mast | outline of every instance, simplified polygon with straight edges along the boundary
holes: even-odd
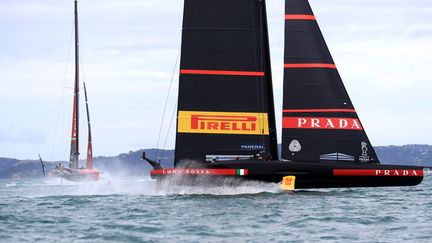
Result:
[[[88,128],[88,140],[87,155],[87,159],[86,168],[88,169],[92,169],[93,167],[92,147],[91,125],[89,111],[87,94],[85,82],[83,82],[84,86],[84,90],[86,107],[87,120]]]
[[[75,78],[74,91],[73,114],[72,135],[71,144],[71,148],[69,166],[71,168],[78,168],[79,154],[79,47],[78,24],[78,1],[74,0],[74,7],[75,39]]]
[[[263,39],[263,45],[262,52],[266,77],[267,81],[268,79],[267,85],[268,109],[269,132],[270,138],[270,152],[269,150],[270,155],[273,160],[279,160],[277,137],[277,133],[275,117],[274,100],[272,80],[271,66],[270,49],[268,30],[267,17],[266,4],[265,0],[261,0],[261,17],[262,33],[261,35]]]

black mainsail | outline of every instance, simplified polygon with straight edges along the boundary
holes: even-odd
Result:
[[[181,57],[175,161],[175,168],[162,168],[160,164],[143,156],[154,168],[150,173],[153,178],[162,179],[174,175],[182,175],[192,178],[204,176],[240,176],[247,179],[271,182],[295,181],[297,188],[362,187],[418,185],[423,179],[423,167],[380,164],[344,86],[307,0],[286,0],[285,29],[284,86],[282,133],[282,160],[278,159],[268,36],[265,5],[265,0],[185,0]]]
[[[330,161],[361,162],[369,162],[380,163],[353,106],[332,58],[311,8],[307,0],[290,0],[285,2],[285,42],[284,65],[284,83],[282,135],[282,158],[295,161],[321,162]]]
[[[257,154],[264,157],[277,159],[277,146],[269,52],[267,26],[265,12],[265,2],[258,0],[199,0],[186,0],[184,6],[184,12],[179,89],[177,131],[175,157],[176,164],[182,161],[195,161],[202,162],[206,161],[249,158]]]

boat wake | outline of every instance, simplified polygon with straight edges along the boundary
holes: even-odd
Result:
[[[265,192],[272,193],[280,193],[280,185],[275,183],[269,183],[256,181],[246,180],[234,177],[215,177],[211,178],[207,177],[196,178],[190,179],[190,177],[186,177],[179,175],[177,176],[170,177],[156,184],[156,190],[159,195],[176,195],[174,194],[187,195],[195,194],[202,195],[228,195],[251,194],[256,194]]]
[[[183,195],[235,195],[248,194],[271,193],[280,193],[279,184],[254,181],[248,181],[237,178],[213,178],[212,180],[204,179],[197,179],[192,182],[187,179],[180,177],[175,177],[165,180],[161,183],[158,183],[154,180],[148,177],[139,177],[113,176],[105,172],[99,181],[85,182],[75,182],[69,181],[59,178],[47,178],[40,180],[28,180],[20,182],[20,195],[23,197],[39,197],[62,196],[82,196],[133,195],[154,196]],[[4,189],[13,189],[15,184],[3,185]]]
[[[130,177],[118,177],[112,176],[105,172],[102,177],[97,181],[75,182],[69,181],[59,178],[48,178],[43,181],[42,186],[45,187],[46,191],[34,196],[43,196],[47,194],[54,196],[69,195],[77,196],[84,195],[113,195],[117,194],[122,195],[155,195],[154,187],[154,183],[150,178]]]
[[[3,186],[6,188],[10,187],[14,187],[18,184],[14,183],[5,183]]]

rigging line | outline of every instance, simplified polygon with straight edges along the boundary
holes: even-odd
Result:
[[[170,82],[168,91],[165,102],[164,109],[161,121],[160,126],[157,143],[156,149],[159,149],[159,146],[162,132],[163,124],[165,117],[166,112],[169,98],[171,92],[172,86],[174,79],[174,77],[176,73],[177,67],[181,52],[181,48],[177,48],[179,49],[178,52],[174,68],[172,74]],[[156,159],[158,158],[159,152],[160,151],[156,150]]]
[[[83,50],[85,50],[85,45],[84,47],[81,41],[79,43],[79,51],[80,49],[79,56],[79,71],[80,73],[78,82],[83,83],[85,82],[86,78],[86,57],[84,53],[87,53]],[[87,123],[86,118],[85,116],[80,116],[80,124],[85,124]],[[87,146],[85,146],[85,143],[80,143],[80,148],[84,147],[84,150],[80,149],[81,151],[85,151],[87,148]],[[88,133],[88,127],[82,125],[80,130],[83,130]],[[85,104],[85,100],[80,99],[79,103],[84,104]],[[79,88],[80,92],[84,91],[84,86]],[[80,36],[81,40],[82,38],[82,33]]]
[[[163,157],[165,152],[167,142],[169,135],[171,129],[175,114],[177,113],[177,102],[173,110],[171,117],[170,123],[169,125],[167,134],[165,138],[164,146],[162,152],[162,156],[160,157]]]
[[[72,26],[71,28],[69,41],[66,64],[65,68],[64,73],[62,88],[59,105],[57,113],[56,126],[54,132],[53,144],[52,147],[50,156],[50,160],[53,160],[53,156],[55,148],[56,142],[55,142],[57,135],[59,123],[60,115],[61,110],[62,110],[64,98],[64,94],[66,79],[69,68],[70,55],[71,51],[71,45],[73,37],[73,33],[74,23],[76,21],[72,21]]]

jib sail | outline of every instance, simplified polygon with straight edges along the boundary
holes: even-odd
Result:
[[[93,158],[92,145],[91,126],[89,110],[86,86],[84,82],[84,89],[86,108],[87,119],[88,131],[88,136],[87,155],[86,168],[89,169],[93,169]]]
[[[329,161],[379,162],[374,150],[366,134],[340,77],[311,8],[307,0],[286,0],[285,26],[284,80],[282,151],[282,158],[286,160],[320,162]]]
[[[277,147],[269,53],[267,27],[264,1],[256,0],[185,0],[183,26],[179,89],[177,129],[175,157],[176,164],[182,161],[188,161],[209,162],[213,161],[250,158],[258,153],[264,157],[277,159]]]

